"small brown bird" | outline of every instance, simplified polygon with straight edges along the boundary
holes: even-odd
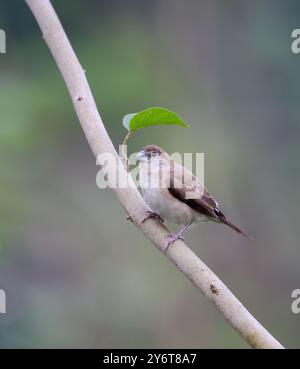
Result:
[[[153,211],[143,221],[150,218],[164,219],[183,226],[177,233],[170,234],[166,248],[179,239],[183,240],[183,234],[189,227],[200,222],[207,221],[213,221],[224,224],[228,226],[238,233],[250,239],[250,237],[227,219],[220,209],[218,204],[196,176],[188,170],[171,159],[167,152],[155,145],[148,145],[138,153],[136,157],[139,162],[139,180],[144,199]]]

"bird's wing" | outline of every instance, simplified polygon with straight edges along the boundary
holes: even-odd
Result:
[[[171,165],[170,176],[170,182],[169,191],[174,197],[188,205],[196,211],[200,213],[211,217],[219,220],[219,213],[221,213],[218,207],[219,205],[201,182],[195,175],[185,168],[177,163],[173,162]]]
[[[170,168],[170,184],[168,189],[171,195],[173,195],[178,200],[183,202],[189,206],[194,210],[215,220],[228,226],[238,233],[239,233],[252,240],[252,238],[236,226],[229,220],[227,218],[219,208],[219,205],[198,178],[185,168],[174,162],[172,162]]]

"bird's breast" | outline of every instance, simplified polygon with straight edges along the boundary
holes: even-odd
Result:
[[[150,168],[144,163],[140,163],[139,169],[139,180],[143,195],[146,202],[154,212],[158,213],[161,217],[171,222],[179,224],[184,224],[196,220],[197,216],[196,212],[193,209],[183,202],[175,198],[169,191],[168,186],[169,182],[167,176],[162,176],[161,168],[155,164]],[[166,174],[168,173],[165,169],[162,173]]]
[[[154,189],[148,188],[143,190],[143,195],[146,202],[154,212],[158,213],[160,216],[169,221],[178,224],[185,224],[194,220],[195,216],[195,212],[188,206],[175,198],[170,194],[169,190],[164,188],[160,189]]]

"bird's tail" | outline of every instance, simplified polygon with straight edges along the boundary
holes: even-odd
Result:
[[[231,222],[224,216],[223,217],[219,217],[220,222],[224,224],[225,224],[238,233],[241,234],[250,240],[253,240],[253,238],[244,232],[236,226]]]

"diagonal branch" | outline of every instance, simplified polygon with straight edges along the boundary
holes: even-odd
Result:
[[[100,153],[110,153],[117,161],[120,173],[124,177],[128,177],[129,186],[125,188],[118,188],[114,189],[120,201],[134,223],[159,250],[163,252],[165,241],[168,231],[163,225],[154,220],[149,220],[143,224],[141,222],[149,208],[134,185],[133,180],[124,167],[108,135],[98,111],[84,72],[77,58],[58,18],[49,0],[25,0],[33,13],[42,31],[43,37],[51,52],[68,88],[76,113],[87,140],[96,158]],[[178,241],[167,250],[166,255],[177,267],[213,304],[220,312],[232,327],[254,348],[270,348],[279,349],[283,347],[246,309],[223,283],[182,241]]]

